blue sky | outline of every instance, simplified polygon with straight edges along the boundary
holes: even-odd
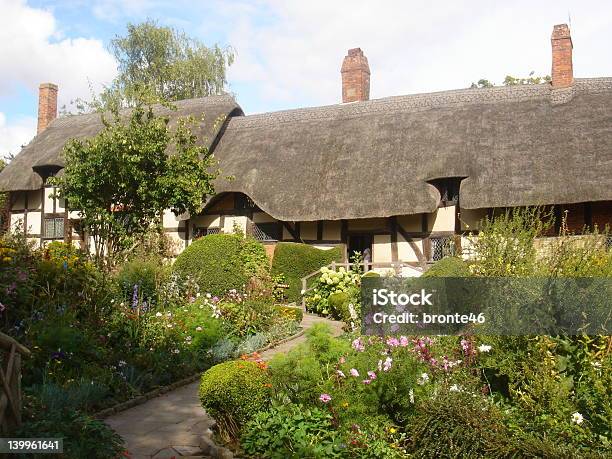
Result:
[[[35,134],[38,83],[50,81],[60,85],[60,106],[77,97],[89,97],[89,83],[96,88],[112,79],[117,67],[106,47],[112,36],[125,33],[125,24],[150,18],[182,30],[206,43],[232,47],[236,53],[236,61],[229,71],[229,89],[247,113],[338,103],[340,98],[340,65],[348,48],[361,47],[369,60],[371,71],[371,98],[466,87],[473,81],[485,77],[499,84],[506,74],[525,77],[531,70],[543,75],[550,73],[550,35],[553,25],[570,21],[574,46],[574,76],[612,76],[612,63],[609,46],[612,29],[612,3],[605,1],[515,1],[511,4],[479,0],[424,2],[389,0],[382,2],[351,0],[205,0],[196,2],[180,0],[60,0],[52,1],[0,0],[0,156],[9,151],[14,153]]]

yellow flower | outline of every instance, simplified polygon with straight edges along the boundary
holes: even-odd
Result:
[[[397,429],[396,429],[392,427],[389,430],[390,433],[393,434],[397,432]]]

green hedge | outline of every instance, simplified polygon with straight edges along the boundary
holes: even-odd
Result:
[[[287,291],[287,297],[289,301],[299,301],[301,298],[301,278],[334,261],[338,262],[342,261],[342,251],[339,246],[328,250],[321,250],[306,244],[286,242],[281,242],[276,245],[272,266],[272,275],[284,274],[287,280],[289,287]]]
[[[471,275],[467,263],[458,257],[446,257],[433,264],[423,275],[423,277],[468,277]]]
[[[268,270],[269,262],[262,244],[252,239],[233,234],[213,234],[198,239],[188,246],[177,258],[173,266],[174,271],[183,276],[192,276],[196,278],[201,291],[215,295],[221,295],[232,289],[242,290],[250,277],[256,274],[258,270]]]
[[[214,418],[222,432],[236,438],[241,429],[254,415],[263,410],[270,404],[270,398],[269,377],[266,370],[259,366],[256,362],[250,361],[237,360],[223,363],[213,366],[202,375],[199,390],[199,398],[204,409]]]

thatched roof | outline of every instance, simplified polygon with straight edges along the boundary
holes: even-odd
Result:
[[[612,200],[612,78],[576,79],[572,88],[552,90],[549,84],[473,89],[394,97],[354,103],[261,114],[231,119],[215,151],[224,175],[235,176],[235,181],[218,181],[217,192],[244,192],[265,211],[281,220],[296,221],[382,217],[435,211],[440,198],[439,191],[427,181],[447,177],[464,177],[460,191],[461,207],[482,208]]]
[[[375,100],[230,118],[223,131],[210,130],[212,122],[206,123],[203,130],[211,142],[216,138],[214,151],[222,172],[216,183],[217,192],[243,192],[272,217],[288,221],[329,220],[392,216],[435,211],[441,196],[430,180],[448,177],[461,177],[460,201],[463,208],[483,208],[612,200],[612,78],[577,79],[571,88],[552,90],[549,84],[461,90],[386,98]],[[87,137],[101,129],[97,114],[57,119],[28,145],[0,175],[0,190],[35,189],[41,186],[41,178],[33,171],[32,166],[62,164],[59,154],[64,143],[71,137]],[[242,115],[241,110],[229,96],[178,102],[178,115],[204,113],[210,122],[220,115]],[[234,176],[230,182],[221,177]]]
[[[34,190],[42,187],[42,177],[35,171],[41,168],[49,167],[61,168],[64,164],[61,154],[64,145],[71,138],[85,138],[93,136],[103,128],[100,114],[94,113],[84,115],[61,117],[56,119],[41,133],[34,138],[9,164],[0,174],[0,190],[10,191],[21,190]],[[208,147],[214,142],[223,124],[217,120],[236,114],[242,115],[242,111],[231,96],[215,96],[211,97],[186,100],[174,103],[176,110],[160,107],[155,110],[157,114],[170,116],[171,120],[181,116],[193,116],[197,119],[205,118],[199,125],[201,129],[196,133],[203,143]]]

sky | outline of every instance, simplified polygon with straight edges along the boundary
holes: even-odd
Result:
[[[44,81],[59,84],[59,107],[78,97],[88,98],[116,75],[116,63],[108,49],[109,39],[125,33],[127,23],[136,23],[149,19],[180,29],[209,45],[231,46],[237,57],[228,74],[228,89],[247,114],[286,109],[339,103],[341,98],[340,65],[349,48],[360,47],[368,58],[371,71],[371,98],[462,88],[483,77],[500,85],[507,74],[523,77],[533,71],[537,75],[550,75],[550,35],[554,24],[570,23],[574,49],[574,77],[612,76],[612,1],[533,0],[508,2],[444,0],[434,2],[335,0],[98,0],[0,0],[0,156],[16,152],[35,135],[38,85]]]

